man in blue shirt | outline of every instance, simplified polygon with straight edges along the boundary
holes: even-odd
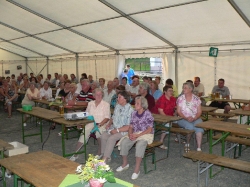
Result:
[[[135,74],[133,69],[129,67],[131,66],[128,64],[126,66],[128,71],[127,75],[128,79],[128,84],[131,85],[132,83],[132,78]]]

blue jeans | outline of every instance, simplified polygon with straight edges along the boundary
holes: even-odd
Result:
[[[183,128],[185,129],[192,130],[193,130],[197,133],[199,132],[204,133],[204,130],[201,128],[196,127],[196,125],[202,122],[201,118],[198,118],[198,119],[192,122],[190,122],[184,119],[178,121],[178,125]]]

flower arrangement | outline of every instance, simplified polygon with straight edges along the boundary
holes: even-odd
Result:
[[[98,160],[94,155],[90,154],[85,166],[79,165],[76,171],[78,174],[79,172],[79,180],[80,178],[82,182],[88,182],[92,179],[97,179],[100,183],[104,183],[107,181],[111,183],[115,183],[114,173],[110,168],[104,161],[105,160]]]

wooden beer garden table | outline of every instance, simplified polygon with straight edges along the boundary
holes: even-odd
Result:
[[[25,137],[34,136],[40,135],[41,139],[41,143],[43,141],[42,134],[42,124],[40,121],[40,131],[39,133],[31,134],[25,134],[25,129],[23,125],[23,115],[27,114],[33,116],[37,117],[37,118],[46,120],[47,121],[60,124],[62,127],[62,145],[63,157],[72,156],[70,155],[85,153],[85,159],[87,158],[86,151],[86,143],[84,143],[84,150],[76,153],[70,153],[66,154],[65,148],[65,144],[64,131],[65,127],[75,127],[80,125],[83,126],[83,132],[85,137],[85,125],[93,121],[85,119],[72,121],[66,120],[63,117],[63,115],[61,115],[57,112],[46,109],[39,107],[33,107],[32,111],[25,111],[22,109],[17,109],[18,111],[22,113],[22,129],[23,143],[25,143]]]
[[[206,122],[208,119],[208,113],[211,112],[215,111],[217,108],[216,107],[202,106],[201,107],[201,108],[203,115],[205,119]]]
[[[60,156],[47,151],[40,151],[27,154],[23,154],[14,156],[1,160],[0,161],[0,165],[2,165],[3,174],[4,176],[6,168],[14,174],[14,187],[18,187],[18,179],[22,179],[33,186],[38,187],[58,187],[67,175],[71,173],[73,174],[79,164],[71,161]],[[4,186],[6,186],[6,180]]]
[[[223,99],[215,98],[217,99],[213,99],[212,101],[225,102],[232,102],[237,110],[237,108],[241,108],[241,103],[244,104],[249,103],[249,100],[243,99]]]
[[[0,165],[2,165],[3,174],[5,174],[6,168],[14,174],[14,187],[18,187],[18,180],[22,179],[21,184],[23,187],[23,180],[31,186],[40,187],[57,187],[61,185],[64,180],[69,174],[76,176],[73,178],[77,181],[71,181],[74,182],[80,182],[76,175],[75,175],[75,171],[79,164],[71,161],[53,153],[43,150],[45,151],[40,151],[27,154],[18,155],[7,158],[0,161]],[[4,187],[6,187],[6,181],[4,181]],[[138,187],[135,184],[134,187]]]
[[[170,130],[172,126],[172,123],[176,121],[180,120],[183,118],[176,116],[169,116],[157,114],[152,114],[152,115],[154,119],[155,128],[157,126],[161,126],[166,128],[168,132],[168,144],[167,155],[166,159],[167,158],[169,154],[170,138]],[[169,126],[167,127],[164,125],[167,123],[169,123]],[[165,159],[164,157],[163,159]],[[161,158],[160,160],[162,160]]]
[[[4,158],[4,151],[9,150],[14,148],[14,146],[10,144],[9,143],[4,141],[0,139],[0,152],[1,152],[0,156],[0,160]],[[4,180],[3,181],[3,185],[5,185],[5,174],[4,176],[2,172],[2,178],[0,175],[0,179]]]
[[[240,109],[233,110],[229,112],[237,115],[240,115],[240,123],[241,125],[242,117],[243,116],[247,116],[248,118],[246,123],[249,125],[250,123],[250,110],[243,110],[242,108],[238,108]]]
[[[74,110],[72,111],[81,110],[85,110],[87,106],[75,105],[72,106],[68,105],[64,105],[65,112],[67,112],[67,110]],[[49,105],[51,102],[44,99],[39,100],[38,98],[38,100],[34,100],[35,104],[36,107],[40,102],[40,104],[44,104],[48,106],[47,107],[49,110]],[[62,104],[53,103],[51,106],[58,107]]]

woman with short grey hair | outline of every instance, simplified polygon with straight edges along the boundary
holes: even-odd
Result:
[[[131,114],[131,118],[128,133],[128,135],[121,139],[118,145],[121,149],[120,154],[123,158],[123,164],[116,169],[117,172],[120,172],[124,170],[129,168],[128,160],[127,156],[129,151],[136,142],[136,150],[135,154],[136,158],[136,162],[134,172],[132,175],[131,179],[137,179],[140,173],[140,165],[146,149],[147,145],[152,143],[154,138],[154,131],[153,127],[154,117],[153,119],[151,112],[146,108],[148,108],[148,104],[146,99],[142,96],[137,96],[135,99],[135,111]]]
[[[183,84],[183,95],[179,96],[177,100],[177,112],[179,116],[183,118],[183,119],[178,121],[178,125],[184,129],[193,130],[195,131],[197,144],[197,151],[201,151],[202,134],[204,133],[204,130],[195,126],[203,121],[201,119],[200,117],[202,113],[201,106],[201,102],[200,98],[193,94],[194,85],[189,82],[187,82]],[[184,149],[185,153],[190,151],[189,144],[191,136],[191,134],[187,136],[187,142],[185,145]]]

